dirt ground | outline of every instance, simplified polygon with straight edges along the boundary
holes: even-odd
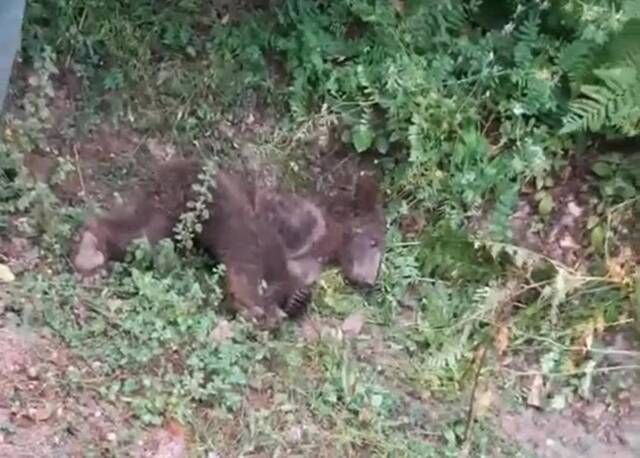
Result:
[[[39,332],[14,327],[4,319],[0,319],[0,448],[0,457],[13,458],[109,456],[178,457],[185,456],[185,438],[181,429],[169,424],[164,428],[151,429],[144,431],[138,429],[131,423],[125,410],[100,400],[95,387],[88,386],[86,381],[80,386],[72,380],[91,369],[73,359],[61,344]]]
[[[577,398],[561,409],[555,410],[549,407],[543,409],[529,408],[518,411],[506,409],[498,409],[497,415],[498,423],[506,436],[541,458],[614,458],[630,458],[640,456],[640,387],[637,370],[628,372],[606,373],[595,381],[597,385],[593,399],[585,400]],[[620,331],[610,337],[610,346],[606,348],[615,355],[613,363],[630,367],[636,367],[640,358],[640,353],[633,350],[638,348],[637,342],[633,341],[629,334]]]
[[[34,331],[15,327],[4,317],[0,322],[0,426],[0,457],[30,458],[41,457],[122,456],[165,458],[179,458],[188,456],[189,436],[179,424],[170,422],[162,427],[144,430],[137,428],[124,407],[102,401],[90,381],[91,367],[71,357],[62,344],[42,331]],[[640,456],[640,386],[635,378],[627,376],[615,379],[615,385],[628,388],[613,390],[613,381],[603,385],[600,395],[590,401],[579,401],[559,411],[530,409],[523,410],[497,409],[495,420],[505,437],[541,458],[631,458]]]
[[[70,457],[93,456],[170,457],[180,458],[188,456],[189,436],[178,423],[169,423],[161,427],[144,430],[136,427],[125,407],[101,401],[96,385],[91,385],[91,365],[74,359],[60,342],[43,329],[16,327],[11,319],[11,298],[0,294],[0,457]],[[634,373],[610,373],[598,380],[595,398],[589,401],[575,400],[563,409],[513,409],[497,403],[494,413],[496,425],[500,427],[504,436],[540,458],[602,458],[606,457],[629,458],[640,456],[640,385]],[[612,363],[634,367],[640,359],[636,343],[628,334],[618,333],[609,337],[605,350],[611,350]],[[4,245],[1,256],[16,270],[32,267],[38,254],[23,241],[17,244]],[[260,399],[249,396],[248,401],[259,409]],[[381,358],[387,353],[382,350],[367,355]],[[364,328],[361,332],[376,335],[374,328]],[[306,323],[301,329],[300,340],[305,338]]]

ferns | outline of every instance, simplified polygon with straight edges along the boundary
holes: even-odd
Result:
[[[567,133],[586,130],[597,131],[608,125],[619,129],[624,134],[632,135],[640,132],[640,81],[638,69],[632,65],[607,69],[600,69],[593,72],[596,77],[601,81],[602,85],[581,85],[581,97],[571,103],[561,133]]]
[[[493,321],[497,312],[502,308],[510,297],[512,293],[508,286],[501,284],[494,284],[476,288],[456,289],[442,283],[437,283],[427,288],[422,303],[423,311],[428,318],[424,320],[414,336],[418,343],[427,347],[422,363],[424,369],[431,371],[442,370],[455,370],[458,365],[471,355],[473,346],[477,344],[479,336],[483,334],[484,323]]]
[[[640,22],[638,18],[638,7],[631,4],[636,2],[623,2],[623,14],[616,16],[622,23],[610,28],[616,32],[609,35],[609,40],[602,44],[595,38],[580,37],[562,49],[558,57],[558,62],[570,81],[575,98],[570,102],[560,134],[565,134],[580,131],[599,131],[613,128],[626,135],[634,135],[640,132],[640,64]]]
[[[538,16],[531,16],[529,19],[525,20],[521,26],[515,31],[514,36],[516,40],[516,44],[514,48],[514,56],[516,64],[520,66],[529,66],[530,63],[533,57],[533,51],[539,40],[539,29],[540,21]]]
[[[558,64],[563,71],[568,77],[571,83],[576,84],[584,80],[591,70],[591,66],[593,57],[593,53],[596,48],[595,44],[589,41],[582,40],[578,40],[571,43],[560,50],[558,57]]]

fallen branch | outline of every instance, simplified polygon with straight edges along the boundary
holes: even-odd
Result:
[[[482,369],[484,365],[486,353],[486,347],[481,346],[479,350],[479,356],[476,358],[477,362],[477,366],[475,374],[468,408],[467,413],[465,429],[463,437],[462,443],[465,443],[469,437],[471,432],[472,423],[474,418],[474,408],[475,400],[479,377]]]

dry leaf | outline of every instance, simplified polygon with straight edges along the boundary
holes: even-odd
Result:
[[[480,417],[488,414],[493,400],[493,393],[490,387],[488,386],[481,390],[479,388],[476,392],[474,407],[475,414]]]
[[[413,237],[421,234],[425,226],[425,221],[421,218],[414,214],[408,214],[403,217],[400,223],[401,230],[406,236]]]
[[[211,334],[212,339],[217,343],[221,343],[233,337],[233,331],[231,325],[228,321],[223,319],[218,324]]]
[[[157,448],[153,454],[153,458],[186,458],[188,450],[187,449],[187,435],[183,426],[175,421],[170,421],[163,430],[158,433],[158,443]]]
[[[596,318],[594,327],[597,335],[600,336],[602,335],[606,327],[606,322],[604,318],[604,316],[602,312],[598,312]]]
[[[4,264],[0,264],[0,283],[9,283],[14,281],[15,280],[15,276],[11,271],[8,266]]]
[[[320,337],[320,332],[317,323],[311,319],[306,319],[302,324],[302,333],[305,339],[308,343],[312,343],[317,342]]]
[[[147,141],[147,147],[154,158],[160,161],[166,161],[170,159],[175,155],[176,151],[175,147],[170,144],[164,144],[159,139],[152,138]]]
[[[364,324],[365,317],[364,312],[360,310],[353,313],[344,320],[341,326],[342,331],[347,335],[353,336],[358,335],[361,331]]]
[[[405,4],[404,0],[391,0],[392,5],[395,10],[400,14],[404,14],[405,10]]]
[[[593,343],[595,329],[595,325],[593,323],[589,323],[580,329],[580,332],[573,341],[575,342],[572,350],[570,354],[570,361],[575,368],[583,362],[585,356],[591,348]]]
[[[580,246],[571,235],[567,233],[560,239],[558,243],[561,248],[566,249],[578,249],[581,247]]]
[[[498,327],[495,337],[494,335],[494,343],[496,350],[500,356],[505,354],[509,344],[510,340],[510,329],[507,325],[503,324]]]
[[[533,379],[530,390],[527,400],[527,405],[538,408],[542,406],[541,398],[542,400],[543,378],[541,374],[536,374]]]
[[[581,216],[583,212],[583,208],[582,208],[576,204],[574,200],[572,200],[568,202],[567,206],[567,210],[572,216],[576,218]]]
[[[38,377],[38,372],[37,368],[33,367],[34,366],[29,366],[26,370],[27,377],[31,380],[36,380]]]
[[[27,417],[36,422],[40,422],[48,420],[52,415],[55,410],[53,406],[47,403],[42,403],[35,407],[28,408],[26,413]]]
[[[633,258],[633,251],[628,247],[623,247],[618,256],[609,258],[606,263],[607,269],[607,274],[608,278],[615,282],[622,283],[630,280],[630,275],[629,269],[634,263],[632,262]]]
[[[593,343],[594,335],[594,328],[590,327],[589,328],[581,338],[581,351],[582,355],[585,355],[591,348]]]
[[[620,283],[624,281],[625,277],[625,273],[624,264],[620,263],[618,259],[612,258],[607,263],[607,274],[608,278],[615,282]]]

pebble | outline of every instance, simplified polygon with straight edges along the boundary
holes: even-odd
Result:
[[[31,366],[27,368],[26,373],[28,378],[32,380],[34,380],[38,378],[38,372],[36,368],[32,366]]]

